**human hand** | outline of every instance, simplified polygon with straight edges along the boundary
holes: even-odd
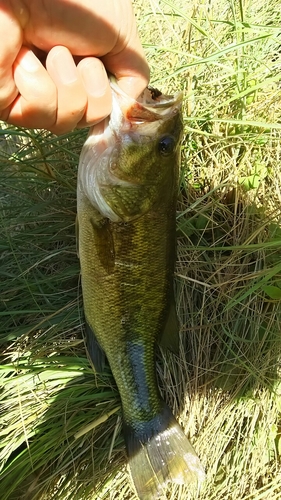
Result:
[[[149,70],[138,35],[132,7],[131,0],[0,0],[0,31],[1,35],[0,56],[0,119],[12,124],[32,128],[45,128],[57,134],[65,133],[76,127],[90,126],[105,118],[111,111],[111,94],[106,70],[115,76],[121,88],[128,94],[136,98],[146,87],[149,77]]]

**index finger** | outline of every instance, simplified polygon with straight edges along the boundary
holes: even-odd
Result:
[[[0,0],[0,31],[1,35],[0,52],[0,111],[9,106],[17,96],[18,92],[14,82],[12,66],[21,47],[23,36],[21,27],[7,1]]]

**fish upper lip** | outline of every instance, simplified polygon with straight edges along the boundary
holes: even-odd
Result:
[[[164,108],[168,108],[172,107],[173,108],[181,104],[183,97],[183,92],[181,91],[171,96],[163,94],[154,100],[152,105],[148,104],[144,104],[145,107],[153,108],[151,109]],[[161,97],[162,97],[162,101],[156,100]]]

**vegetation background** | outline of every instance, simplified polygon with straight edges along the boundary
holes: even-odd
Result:
[[[157,366],[161,390],[198,452],[207,470],[207,480],[199,493],[174,485],[167,494],[168,499],[281,500],[281,386],[280,361],[281,339],[281,229],[280,222],[281,176],[280,169],[281,149],[280,22],[280,0],[136,0],[134,4],[140,33],[152,70],[152,84],[171,93],[181,88],[184,92],[184,114],[185,132],[182,150],[182,172],[178,208],[178,256],[176,274],[177,303],[181,326],[181,352],[178,358],[166,353],[158,353]],[[87,131],[75,131],[59,138],[46,132],[18,129],[2,124],[0,131],[0,215],[1,342],[0,495],[2,500],[132,500],[136,498],[129,484],[122,436],[119,397],[111,374],[95,375],[86,356],[83,338],[83,317],[78,263],[75,244],[76,172],[79,155]]]

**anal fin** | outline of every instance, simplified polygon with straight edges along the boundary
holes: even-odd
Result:
[[[100,373],[104,370],[106,357],[104,352],[99,343],[93,330],[89,324],[86,319],[85,327],[86,345],[88,354],[94,366],[96,372]]]
[[[160,346],[171,351],[175,354],[179,354],[179,322],[176,310],[176,305],[174,295],[170,302],[170,306],[165,326],[159,342]]]

